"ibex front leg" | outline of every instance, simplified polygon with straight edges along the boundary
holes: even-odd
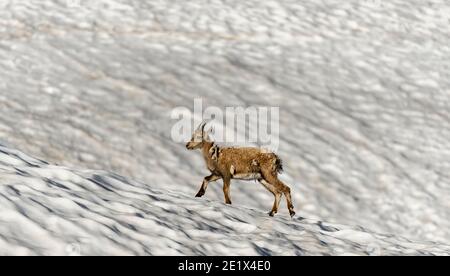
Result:
[[[224,183],[223,188],[224,195],[225,199],[225,203],[230,205],[232,204],[230,196],[230,190],[231,178],[229,177],[224,177],[223,180]]]
[[[209,182],[213,182],[219,180],[221,177],[215,175],[211,175],[206,177],[205,177],[203,181],[202,185],[199,191],[196,196],[197,197],[202,197],[205,193],[208,186]]]

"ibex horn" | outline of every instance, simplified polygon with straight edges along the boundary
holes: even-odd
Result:
[[[206,126],[211,120],[203,120],[202,122],[197,129],[198,130],[200,130],[200,128],[203,133]]]

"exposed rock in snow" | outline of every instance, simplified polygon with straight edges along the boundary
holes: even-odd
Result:
[[[160,190],[138,182],[128,180],[115,174],[98,171],[76,170],[53,165],[30,157],[18,151],[0,146],[0,255],[388,255],[432,255],[450,255],[450,247],[432,243],[419,243],[390,235],[380,235],[362,228],[333,224],[296,217],[291,220],[287,214],[272,218],[260,210],[229,206],[215,201],[195,199],[179,193]]]

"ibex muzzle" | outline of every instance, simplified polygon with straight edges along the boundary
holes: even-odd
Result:
[[[270,216],[277,214],[282,195],[285,195],[289,212],[292,218],[295,214],[294,207],[292,203],[290,188],[278,179],[278,174],[283,171],[281,159],[276,154],[264,151],[258,148],[235,148],[227,147],[221,148],[212,141],[209,136],[211,130],[205,131],[207,122],[203,122],[194,132],[191,140],[186,144],[186,148],[190,150],[201,149],[206,164],[211,175],[205,177],[201,187],[196,196],[201,197],[205,194],[208,184],[223,178],[223,190],[226,204],[231,204],[230,191],[230,187],[231,179],[246,180],[257,180],[269,191],[274,195],[275,199]]]

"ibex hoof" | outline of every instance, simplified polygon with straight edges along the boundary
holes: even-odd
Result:
[[[226,204],[231,205],[232,205],[232,202],[231,201],[227,201]]]
[[[202,192],[198,192],[196,196],[197,197],[201,197],[206,193]]]
[[[275,213],[276,212],[271,211],[270,213],[269,211],[269,216],[272,217],[274,217]]]
[[[296,213],[294,211],[290,211],[290,215],[292,219],[294,217]]]

